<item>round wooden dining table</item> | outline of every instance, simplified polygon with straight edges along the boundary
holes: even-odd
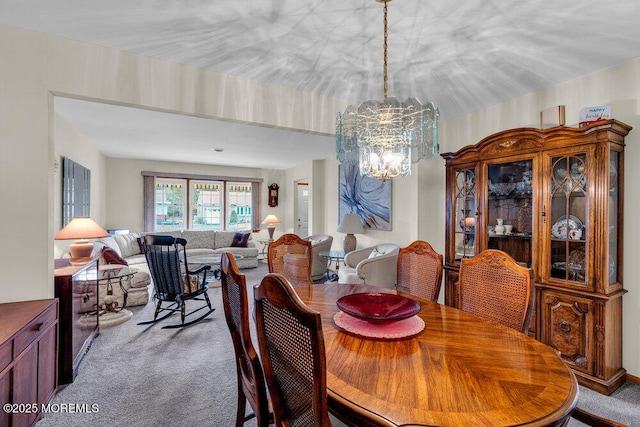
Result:
[[[297,294],[311,308],[321,313],[327,365],[327,384],[330,412],[340,420],[351,426],[498,426],[524,425],[531,426],[564,425],[578,401],[578,387],[576,378],[551,348],[520,332],[472,314],[394,290],[365,285],[335,284],[296,287]],[[367,338],[349,333],[337,327],[333,316],[339,311],[336,302],[341,296],[362,292],[385,292],[396,293],[419,302],[421,307],[417,315],[425,322],[425,328],[413,337],[392,340]]]

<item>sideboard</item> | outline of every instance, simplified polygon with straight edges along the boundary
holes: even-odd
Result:
[[[41,406],[50,402],[56,392],[57,384],[56,350],[57,346],[58,300],[54,299],[46,299],[0,304],[0,400],[4,406],[0,414],[0,426],[10,426],[14,427],[33,426],[42,417]]]

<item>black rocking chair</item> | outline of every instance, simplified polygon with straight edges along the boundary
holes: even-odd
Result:
[[[212,306],[208,296],[207,273],[212,267],[208,265],[204,265],[193,271],[188,270],[187,258],[185,248],[186,240],[181,238],[175,238],[171,236],[160,236],[146,235],[144,241],[144,252],[154,285],[154,298],[157,302],[154,318],[148,321],[138,322],[139,325],[150,324],[160,321],[179,311],[181,315],[181,324],[168,325],[162,328],[177,328],[193,324],[205,318],[215,310]],[[206,304],[187,313],[185,306],[188,300],[206,301]],[[194,320],[184,322],[187,317],[203,309],[208,311]],[[169,307],[161,307],[164,302],[170,303]],[[160,313],[165,311],[169,312],[158,318]]]

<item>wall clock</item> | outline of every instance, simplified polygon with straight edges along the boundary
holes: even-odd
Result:
[[[268,188],[268,205],[271,207],[277,207],[278,205],[278,193],[279,187],[276,183],[272,183]]]

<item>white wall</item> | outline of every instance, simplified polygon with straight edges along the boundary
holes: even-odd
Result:
[[[0,223],[0,233],[7,244],[0,245],[0,303],[53,297],[53,236],[60,228],[55,222],[56,207],[54,200],[55,181],[54,162],[54,119],[52,94],[69,96],[207,117],[218,118],[332,134],[335,112],[344,107],[344,102],[277,86],[190,67],[7,26],[0,25],[0,161],[0,216],[6,219]],[[122,195],[118,194],[114,203],[112,196],[107,195],[107,210],[112,209]],[[122,217],[114,216],[113,222],[120,223]],[[119,209],[128,209],[124,200]]]
[[[106,184],[106,158],[82,135],[66,121],[54,112],[54,180],[54,191],[53,206],[54,228],[61,228],[62,218],[62,183],[63,165],[62,158],[67,157],[87,168],[91,171],[91,196],[90,213],[93,220],[104,228],[109,228],[105,223],[106,219],[106,194],[105,190]],[[73,241],[55,241],[54,246],[54,258],[60,258],[68,251],[68,247]]]

